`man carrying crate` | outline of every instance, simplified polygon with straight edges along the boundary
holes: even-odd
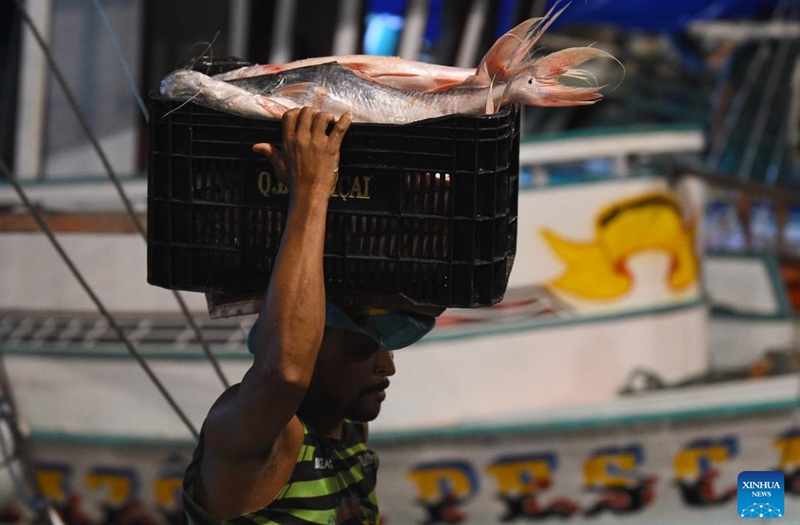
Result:
[[[241,382],[224,392],[211,409],[204,424],[199,444],[184,479],[184,504],[189,523],[212,524],[231,521],[242,524],[293,523],[378,523],[379,517],[375,491],[377,456],[366,448],[366,422],[378,416],[390,377],[395,373],[392,350],[413,344],[433,328],[435,318],[401,313],[345,310],[324,299],[323,254],[328,201],[337,179],[340,144],[352,120],[348,113],[336,121],[329,135],[326,130],[335,119],[332,115],[310,108],[289,110],[283,117],[283,147],[257,143],[253,150],[268,157],[281,181],[290,188],[290,203],[283,236],[261,312],[248,343],[255,359]]]

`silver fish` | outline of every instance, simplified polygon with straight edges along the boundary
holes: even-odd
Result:
[[[571,105],[592,104],[602,97],[597,86],[580,87],[566,86],[557,82],[560,76],[581,76],[571,69],[573,65],[595,57],[604,57],[610,55],[594,48],[578,48],[580,52],[568,49],[560,53],[570,52],[569,61],[557,60],[558,52],[544,58],[551,59],[545,63],[541,59],[513,74],[508,81],[484,86],[461,86],[438,92],[422,92],[400,89],[378,83],[335,62],[293,69],[274,74],[235,79],[226,82],[215,80],[200,73],[183,70],[175,71],[162,81],[162,96],[176,100],[194,99],[202,105],[246,116],[277,117],[287,108],[312,105],[338,116],[347,111],[352,111],[354,121],[400,124],[456,113],[477,114],[490,113],[507,104]]]
[[[257,93],[251,92],[226,82],[215,80],[204,74],[193,70],[181,69],[171,73],[162,80],[159,91],[162,96],[170,100],[185,102],[191,101],[203,106],[246,117],[263,118],[278,118],[290,108]]]
[[[568,5],[556,11],[555,4],[544,17],[528,19],[501,36],[491,47],[476,68],[464,68],[434,64],[405,59],[394,56],[348,55],[313,57],[282,64],[263,64],[248,66],[216,75],[214,79],[228,81],[241,78],[279,73],[287,70],[333,62],[338,63],[377,82],[399,88],[420,91],[437,91],[462,85],[487,86],[494,82],[506,82],[517,69],[531,65],[536,59],[531,57],[534,46],[555,20],[565,11]]]

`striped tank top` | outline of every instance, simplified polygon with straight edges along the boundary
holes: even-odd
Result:
[[[241,525],[334,525],[376,524],[380,522],[375,491],[378,456],[367,448],[365,441],[365,428],[363,424],[344,421],[341,440],[318,435],[303,422],[304,438],[295,467],[288,481],[271,503],[264,508],[224,522],[213,517],[192,499],[194,481],[197,475],[203,444],[202,431],[199,444],[187,469],[183,485],[184,508],[189,525],[218,525],[222,523]]]

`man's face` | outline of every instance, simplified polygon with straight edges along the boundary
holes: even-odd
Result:
[[[395,371],[392,354],[369,337],[341,329],[326,328],[325,333],[307,399],[343,417],[357,421],[370,421],[377,418],[389,384],[388,377],[394,375]]]

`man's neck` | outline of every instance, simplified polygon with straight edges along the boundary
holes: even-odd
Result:
[[[321,413],[315,413],[312,411],[303,410],[297,415],[318,434],[330,437],[334,439],[341,439],[344,419],[337,416],[333,416],[329,414]]]

